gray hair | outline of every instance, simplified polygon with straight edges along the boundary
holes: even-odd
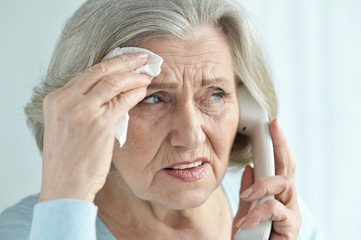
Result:
[[[189,34],[206,25],[213,25],[220,29],[228,38],[233,51],[234,63],[234,70],[237,81],[242,82],[268,114],[270,119],[276,118],[277,110],[276,97],[272,81],[256,29],[245,11],[236,0],[88,0],[80,7],[68,21],[58,41],[45,78],[40,85],[34,88],[34,94],[25,108],[28,125],[35,137],[39,149],[42,153],[43,145],[44,119],[42,106],[44,97],[48,94],[62,87],[79,73],[96,64],[111,50],[117,47],[136,46],[143,42],[153,38],[184,38]],[[249,141],[245,136],[237,134],[232,150],[230,162],[242,166],[250,162],[251,156]]]

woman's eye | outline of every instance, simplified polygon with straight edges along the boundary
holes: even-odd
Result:
[[[226,96],[226,94],[223,90],[219,89],[218,89],[211,95],[211,99],[214,100],[219,100]]]
[[[153,104],[156,103],[160,103],[162,101],[161,98],[155,95],[151,95],[147,97],[142,100],[143,103]]]

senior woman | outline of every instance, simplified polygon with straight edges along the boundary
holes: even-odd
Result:
[[[266,220],[274,221],[270,239],[298,239],[301,226],[301,216],[294,183],[295,168],[287,143],[276,120],[269,124],[274,145],[276,176],[265,178],[253,183],[253,170],[249,166],[242,170],[251,160],[250,146],[246,137],[236,132],[240,114],[236,89],[242,85],[246,86],[273,120],[276,116],[276,98],[272,83],[255,30],[244,11],[235,0],[87,0],[67,23],[57,45],[44,82],[34,90],[34,94],[26,109],[29,125],[33,131],[40,150],[43,154],[43,175],[40,195],[30,196],[2,214],[0,222],[0,239],[59,239],[232,239],[239,229],[249,229]],[[129,54],[101,61],[113,48],[135,46],[156,53],[164,59],[160,75],[152,80],[149,75],[132,72],[147,63],[148,55],[143,53]],[[130,117],[126,142],[122,148],[114,137],[117,123],[128,111]],[[300,233],[300,239],[315,239],[314,227],[307,221]],[[250,203],[266,194],[275,195],[275,199],[267,201],[248,213]],[[233,164],[239,168],[229,170]]]

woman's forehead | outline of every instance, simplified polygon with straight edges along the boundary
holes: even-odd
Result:
[[[155,81],[163,81],[167,79],[191,78],[195,78],[200,81],[232,78],[228,80],[233,80],[233,61],[230,46],[227,39],[224,34],[211,27],[209,27],[204,29],[197,34],[193,34],[185,39],[174,39],[166,38],[154,39],[144,42],[140,47],[145,48],[161,56],[164,61],[162,67],[162,71],[160,75]]]
[[[197,64],[200,60],[205,62],[214,58],[219,59],[219,61],[223,61],[232,56],[229,42],[224,33],[213,27],[207,26],[208,27],[201,28],[197,34],[191,34],[184,38],[161,38],[151,39],[142,43],[139,47],[145,48],[163,57],[164,61],[169,63],[173,62],[187,64]]]

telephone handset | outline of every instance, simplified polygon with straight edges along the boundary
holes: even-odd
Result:
[[[238,127],[238,132],[242,133],[250,138],[252,149],[254,168],[254,182],[261,178],[275,175],[274,156],[273,145],[269,129],[269,120],[266,112],[255,100],[248,91],[244,85],[238,88],[238,95],[240,111],[240,121]],[[272,220],[267,220],[269,221],[262,222],[257,226],[251,229],[238,231],[235,236],[235,240],[268,240],[270,235],[272,224]],[[266,195],[262,199],[255,201],[251,204],[250,210],[268,200],[274,198],[274,196]]]

